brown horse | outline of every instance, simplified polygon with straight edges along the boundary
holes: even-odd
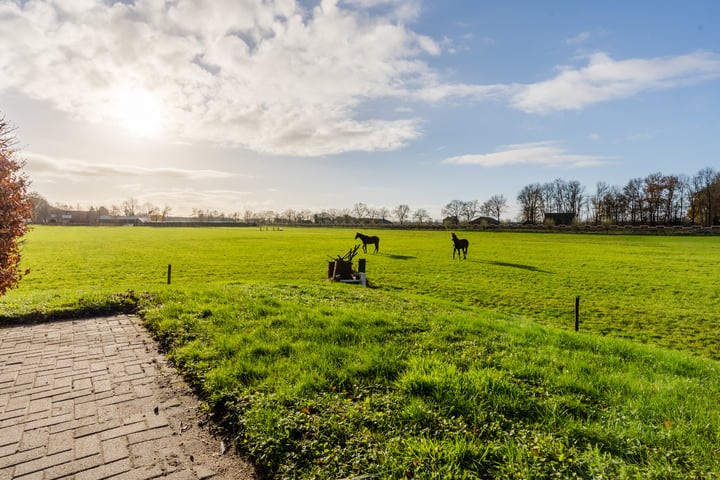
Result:
[[[367,253],[367,245],[370,244],[375,246],[374,254],[379,251],[379,237],[375,236],[367,236],[362,234],[358,232],[356,234],[355,239],[360,239],[363,243],[363,249],[364,253]]]
[[[453,255],[453,260],[455,257],[455,252],[458,251],[458,258],[461,259],[460,257],[461,253],[463,255],[462,259],[466,259],[469,242],[467,239],[461,239],[457,237],[455,233],[451,234],[454,246]]]

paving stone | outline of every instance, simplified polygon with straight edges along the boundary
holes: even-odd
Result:
[[[22,436],[22,439],[19,445],[19,450],[23,451],[45,446],[48,442],[50,434],[49,426],[25,431]]]
[[[161,394],[162,388],[167,392],[190,391],[158,352],[154,342],[134,317],[118,316],[111,318],[77,320],[34,325],[21,325],[0,329],[0,479],[48,480],[57,479],[98,480],[108,478],[137,480],[161,477],[178,480],[255,478],[244,465],[235,462],[232,469],[226,467],[224,476],[198,462],[197,450],[187,454],[188,438],[180,429],[181,422],[173,419],[173,415],[186,414],[189,407],[169,393]],[[239,478],[237,466],[245,469]],[[195,443],[209,444],[207,439]]]
[[[17,410],[21,410],[26,411],[30,402],[30,395],[24,395],[22,396],[12,396],[9,400],[6,405],[5,412],[9,412]]]
[[[73,414],[71,413],[66,414],[34,420],[24,424],[26,429],[40,428],[46,426],[51,426],[73,420]]]
[[[45,472],[45,480],[52,480],[67,477],[80,472],[101,466],[104,463],[101,455],[98,454],[89,456],[59,465],[49,468]]]
[[[11,444],[19,443],[22,436],[24,430],[22,426],[16,425],[4,428],[0,428],[0,446]]]
[[[11,477],[15,480],[43,480],[44,478],[44,472],[42,471],[38,471],[36,472],[30,473],[26,475]]]
[[[35,472],[42,471],[48,468],[66,463],[73,459],[72,452],[67,451],[51,455],[47,455],[33,460],[21,463],[15,466],[15,475],[19,476]]]
[[[75,430],[92,425],[97,424],[96,418],[88,416],[83,418],[57,424],[50,427],[51,434],[55,434],[61,432],[69,430]]]
[[[74,446],[74,453],[75,459],[79,459],[85,457],[93,455],[100,454],[101,450],[101,443],[98,435],[89,435],[75,439]]]
[[[17,453],[0,458],[0,470],[34,460],[45,456],[45,449],[41,447],[35,449]]]
[[[68,451],[72,449],[74,441],[73,438],[73,430],[65,430],[57,433],[51,433],[48,442],[48,453],[52,454],[64,451]]]
[[[127,439],[124,436],[103,441],[101,445],[103,458],[107,463],[126,458],[128,458],[130,454],[128,447]]]
[[[172,431],[168,428],[158,428],[156,429],[146,430],[128,435],[127,437],[129,442],[131,446],[135,444],[159,439],[168,437],[172,435]]]
[[[0,457],[3,457],[11,455],[17,452],[19,448],[19,444],[17,443],[13,443],[0,447]]]
[[[107,478],[127,472],[132,469],[129,459],[122,459],[117,461],[109,463],[105,463],[93,468],[77,473],[74,480],[99,480]]]
[[[93,402],[85,402],[81,403],[73,402],[74,407],[75,419],[79,419],[90,416],[96,416],[98,411],[97,405]]]
[[[37,400],[31,400],[28,410],[29,414],[45,411],[50,411],[52,406],[52,402],[50,398],[44,398]]]
[[[73,381],[72,386],[73,390],[90,390],[92,387],[92,383],[91,379],[87,378],[83,378],[81,379],[77,379]]]
[[[100,432],[100,438],[103,440],[114,438],[121,436],[126,436],[138,432],[148,429],[144,421],[126,425],[119,427],[106,430]]]

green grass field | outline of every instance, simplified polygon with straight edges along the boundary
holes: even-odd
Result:
[[[467,261],[453,261],[449,232],[399,231],[365,231],[381,237],[380,254],[363,254],[372,288],[327,282],[327,257],[344,253],[354,245],[354,230],[340,229],[216,229],[78,228],[41,227],[28,234],[23,265],[32,269],[19,288],[0,300],[0,321],[39,319],[136,309],[246,457],[275,478],[528,478],[717,478],[720,473],[720,349],[715,339],[720,313],[720,240],[716,237],[659,237],[457,232],[471,242]],[[574,297],[581,297],[581,333],[572,332]],[[167,265],[172,264],[172,285],[167,285]]]
[[[461,232],[470,241],[469,260],[452,262],[452,246],[448,232],[400,231],[369,231],[381,237],[380,255],[360,254],[367,259],[368,276],[373,286],[385,291],[430,295],[463,305],[526,316],[540,323],[573,329],[575,296],[580,296],[581,330],[670,347],[713,358],[720,358],[720,345],[715,331],[720,322],[720,237],[626,236]],[[353,229],[287,229],[283,231],[248,229],[57,228],[37,226],[27,240],[23,266],[32,269],[19,288],[0,301],[0,316],[46,309],[56,310],[65,301],[71,309],[79,298],[91,299],[98,294],[166,290],[168,264],[172,264],[172,286],[242,283],[326,283],[327,257],[342,254],[355,245]]]

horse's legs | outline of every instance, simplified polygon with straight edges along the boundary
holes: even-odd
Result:
[[[365,243],[363,243],[363,249],[364,253],[367,253],[367,247]]]

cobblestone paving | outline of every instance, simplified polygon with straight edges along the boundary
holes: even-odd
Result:
[[[72,478],[80,480],[93,480],[109,478],[145,479],[160,477],[171,479],[245,479],[256,478],[251,468],[230,453],[221,454],[221,441],[208,432],[197,412],[198,402],[158,351],[156,345],[135,317],[128,316],[110,317],[0,328],[0,479],[43,479]]]

